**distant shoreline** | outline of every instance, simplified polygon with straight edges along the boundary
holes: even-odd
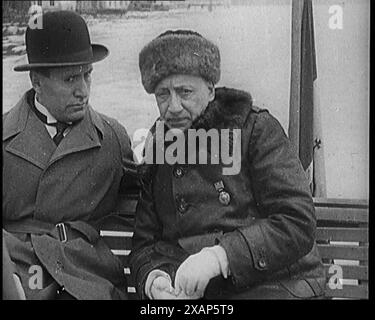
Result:
[[[81,14],[85,20],[89,27],[95,25],[105,22],[112,21],[134,20],[141,19],[158,19],[174,15],[182,14],[186,12],[186,9],[169,9],[171,10],[159,11],[133,11],[106,13],[99,13],[95,15],[91,14]],[[25,40],[24,37],[27,27],[27,22],[21,22],[9,22],[3,23],[3,59],[13,56],[20,56],[26,54]],[[25,20],[29,18],[26,16]]]

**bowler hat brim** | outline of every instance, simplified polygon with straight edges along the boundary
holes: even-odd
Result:
[[[92,49],[93,55],[92,59],[83,61],[72,62],[68,62],[64,63],[65,62],[53,63],[37,63],[25,64],[17,66],[14,67],[14,71],[20,72],[23,71],[29,71],[34,69],[43,68],[51,68],[62,67],[82,65],[98,62],[104,59],[109,55],[109,51],[105,46],[97,44],[92,44]]]

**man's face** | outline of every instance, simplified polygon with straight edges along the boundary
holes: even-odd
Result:
[[[91,73],[93,69],[92,65],[75,66],[50,69],[50,76],[48,77],[37,73],[37,81],[33,81],[34,88],[37,93],[37,99],[58,121],[67,122],[72,122],[80,120],[84,117],[89,99],[91,83]]]
[[[164,120],[168,128],[173,129],[174,127],[183,131],[191,127],[194,120],[205,110],[209,103],[215,96],[213,86],[210,86],[205,80],[200,77],[188,75],[172,75],[159,82],[155,89],[155,96],[162,120]]]

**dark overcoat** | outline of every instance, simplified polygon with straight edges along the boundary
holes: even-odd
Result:
[[[205,292],[205,298],[212,299],[245,298],[309,298],[323,295],[325,283],[324,269],[315,244],[316,220],[312,198],[305,173],[298,158],[280,124],[268,111],[253,106],[251,97],[248,93],[232,89],[218,88],[214,102],[210,103],[204,112],[193,124],[192,129],[241,129],[241,167],[238,174],[223,176],[223,168],[228,166],[222,161],[218,164],[168,164],[146,165],[142,174],[143,190],[137,209],[135,232],[131,260],[132,271],[141,298],[145,298],[144,285],[149,272],[157,268],[167,271],[173,279],[177,268],[188,255],[196,253],[204,247],[220,244],[227,253],[231,275],[227,281],[221,275],[211,280]],[[230,148],[235,150],[233,137]],[[207,153],[209,157],[212,149],[208,148]]]
[[[76,299],[126,299],[126,286],[122,265],[99,236],[99,229],[116,206],[120,184],[125,183],[131,178],[130,172],[133,159],[129,137],[124,129],[117,121],[96,112],[89,106],[83,120],[76,124],[56,148],[44,125],[30,108],[35,92],[31,89],[22,98],[19,103],[3,116],[3,220],[4,236],[11,260],[15,263],[28,299],[39,299],[52,298],[57,288],[62,288]],[[43,270],[43,286],[35,276],[39,266]],[[67,232],[67,241],[63,243],[61,234]],[[58,223],[64,223],[64,226],[56,227]]]

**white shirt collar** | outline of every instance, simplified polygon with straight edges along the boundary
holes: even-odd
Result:
[[[57,121],[49,112],[43,105],[39,103],[35,95],[34,101],[35,99],[35,105],[36,109],[38,109],[41,113],[47,117],[47,124],[56,123]]]

